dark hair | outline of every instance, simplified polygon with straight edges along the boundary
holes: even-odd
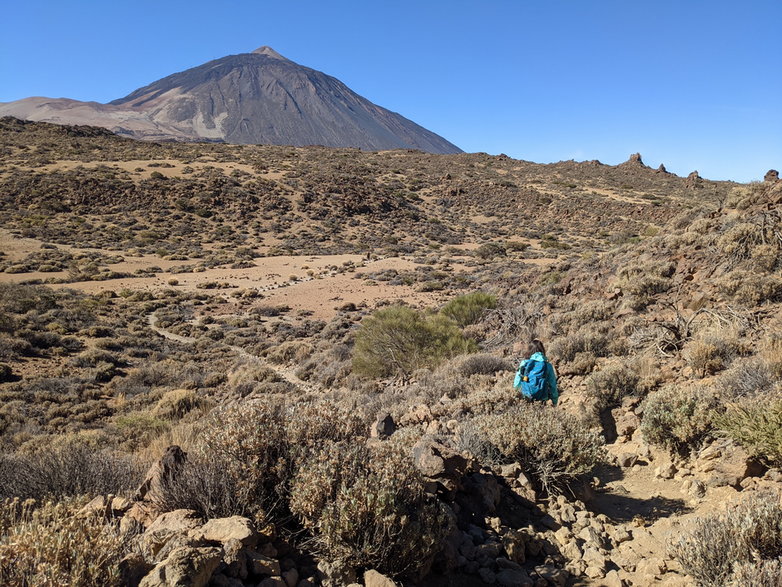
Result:
[[[530,356],[538,352],[545,355],[545,349],[543,343],[538,339],[533,339],[529,344],[527,350],[527,355]]]

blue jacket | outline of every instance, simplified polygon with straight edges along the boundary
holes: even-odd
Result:
[[[538,352],[530,356],[530,358],[522,360],[519,366],[519,371],[530,361],[547,362],[546,376],[548,385],[549,397],[552,401],[553,405],[557,405],[559,396],[558,392],[556,374],[552,365],[547,361],[545,356],[542,353]]]

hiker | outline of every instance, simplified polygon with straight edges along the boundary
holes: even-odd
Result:
[[[557,386],[556,376],[553,366],[546,360],[544,345],[539,339],[533,339],[528,346],[527,352],[528,358],[521,361],[515,376],[513,387],[519,390],[522,396],[529,400],[540,401],[544,402],[551,398],[553,406],[557,405],[559,396]]]

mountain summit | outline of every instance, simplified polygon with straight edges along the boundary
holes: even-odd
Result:
[[[103,126],[119,134],[153,140],[210,140],[241,144],[318,145],[376,150],[411,148],[433,153],[460,153],[460,149],[443,138],[398,114],[376,105],[355,93],[335,78],[287,59],[267,45],[252,52],[227,56],[161,79],[107,104],[60,99],[30,98],[0,105],[0,114],[38,121]]]

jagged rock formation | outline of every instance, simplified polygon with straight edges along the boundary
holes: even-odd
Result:
[[[262,47],[252,53],[227,56],[188,70],[168,76],[108,104],[36,97],[0,105],[0,116],[9,115],[24,119],[69,124],[88,124],[108,128],[117,134],[151,140],[206,140],[241,144],[318,145],[378,150],[411,148],[433,153],[460,153],[459,148],[427,129],[358,95],[337,79],[286,59],[269,47]]]

